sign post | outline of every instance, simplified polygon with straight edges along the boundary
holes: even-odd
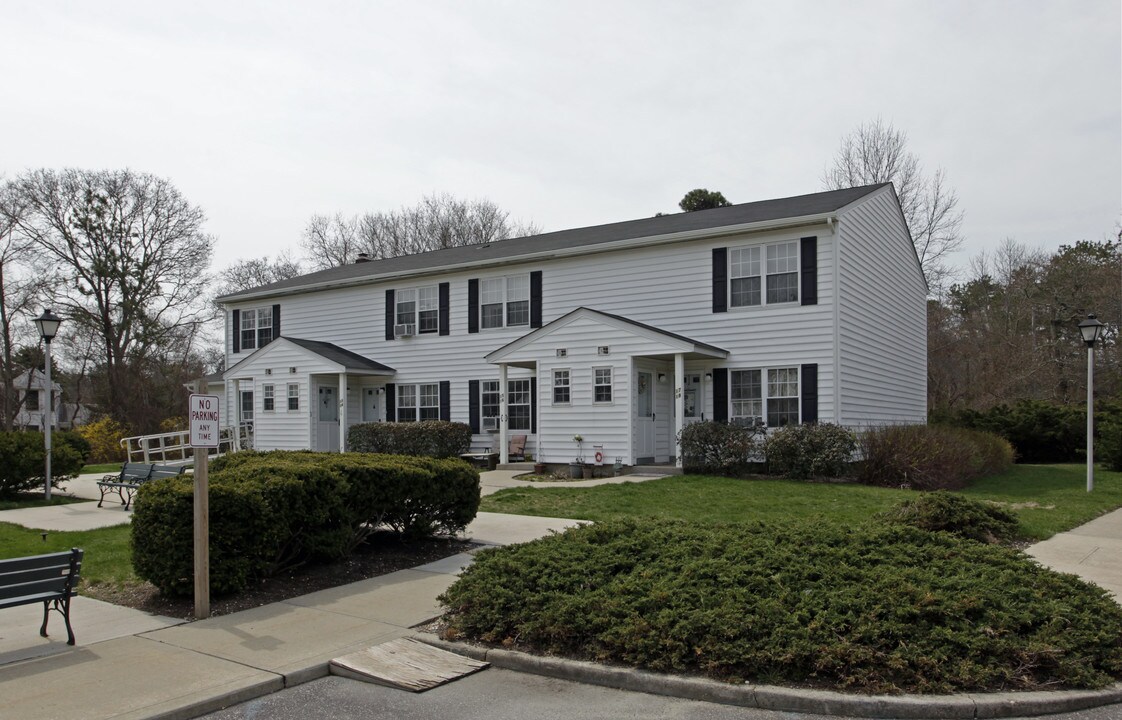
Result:
[[[218,448],[220,421],[218,395],[192,394],[189,400],[189,412],[190,444],[194,449],[194,601],[196,620],[210,617],[209,551],[208,457],[210,448]],[[207,387],[205,381],[200,386],[201,393],[206,393]]]

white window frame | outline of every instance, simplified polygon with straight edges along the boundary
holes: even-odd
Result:
[[[287,383],[287,411],[292,412],[299,411],[300,407],[300,387],[299,383]]]
[[[729,396],[726,400],[729,408],[729,421],[754,422],[758,420],[765,422],[768,428],[781,427],[787,424],[801,424],[802,397],[801,392],[801,367],[797,365],[759,368],[737,368],[729,370]],[[734,380],[737,373],[757,373],[759,397],[734,398],[736,386]],[[781,423],[771,423],[773,414],[780,412],[776,406],[779,401],[793,401],[795,406],[793,422]],[[737,403],[749,403],[758,402],[759,414],[738,413]],[[787,390],[793,383],[795,394],[779,394],[775,392],[783,385]]]
[[[614,369],[610,366],[597,366],[592,368],[592,394],[593,404],[600,405],[609,405],[614,403]],[[598,389],[607,387],[608,399],[597,399],[597,393]],[[607,372],[607,382],[602,382],[602,378],[601,373]]]
[[[556,406],[567,406],[571,405],[572,391],[572,376],[571,369],[567,368],[555,368],[552,372],[552,379],[551,392],[552,404]],[[564,388],[565,400],[558,400],[558,390]]]
[[[274,339],[273,332],[273,311],[271,305],[266,307],[241,310],[239,324],[240,352],[259,349],[270,343]],[[267,338],[264,336],[267,330]]]
[[[531,310],[530,276],[529,272],[515,275],[479,279],[479,327],[484,330],[508,327],[529,327]],[[487,320],[486,309],[501,306],[501,322],[497,323],[494,319]],[[517,312],[518,322],[512,322],[512,311]],[[520,305],[525,304],[524,311]],[[520,307],[513,307],[516,303]]]
[[[414,288],[408,288],[396,291],[395,296],[394,320],[396,324],[412,324],[417,334],[434,334],[439,332],[439,287],[435,285],[427,285]],[[422,313],[426,314],[426,321],[432,321],[431,327],[421,325]],[[403,310],[402,305],[412,304],[412,309]]]
[[[263,404],[262,408],[262,412],[275,412],[275,385],[271,383],[266,383],[262,385],[262,400]]]
[[[533,426],[532,378],[508,379],[507,398],[507,424],[508,430],[530,433]],[[512,422],[514,415],[514,408],[525,407],[525,427],[515,426]],[[524,398],[524,402],[520,401]]]
[[[728,279],[727,290],[730,309],[739,308],[794,305],[802,298],[800,263],[801,251],[799,240],[786,240],[778,242],[730,248],[728,262]],[[758,277],[758,302],[735,302],[735,281]],[[769,301],[769,294],[781,291],[780,278],[793,277],[795,298]],[[786,253],[779,258],[779,250],[793,248],[793,254]]]
[[[501,392],[498,379],[492,380],[484,380],[480,381],[480,418],[495,418],[497,423],[500,415],[501,405]],[[487,409],[489,405],[494,410],[493,414],[487,414]],[[488,402],[486,399],[488,395],[493,395],[493,402]]]
[[[440,419],[440,383],[412,383],[410,384],[397,384],[395,392],[396,396],[394,411],[394,422],[416,422]],[[413,411],[414,419],[402,419],[401,414],[402,409]],[[411,397],[412,402],[408,404],[402,402],[403,394],[406,390]]]

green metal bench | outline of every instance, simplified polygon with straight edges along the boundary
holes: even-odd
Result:
[[[141,484],[148,481],[156,464],[147,464],[126,462],[119,473],[106,475],[97,484],[102,494],[97,507],[101,507],[107,494],[116,492],[127,510],[131,504],[135,492]]]
[[[40,629],[40,635],[46,638],[49,613],[52,609],[63,616],[68,634],[68,645],[75,645],[75,639],[70,620],[70,599],[75,595],[83,557],[83,549],[72,548],[68,551],[4,560],[0,560],[0,609],[43,602],[44,608],[43,622]]]

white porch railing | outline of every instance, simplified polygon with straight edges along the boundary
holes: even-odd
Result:
[[[190,444],[189,431],[176,431],[171,432],[121,438],[120,444],[126,450],[127,460],[131,462],[178,464],[185,464],[193,461],[194,451]],[[238,426],[228,426],[220,429],[218,449],[212,449],[209,455],[214,456],[253,448],[253,428],[251,423],[245,423]]]

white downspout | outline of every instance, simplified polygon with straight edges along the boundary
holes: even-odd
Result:
[[[683,465],[680,439],[684,424],[684,411],[685,407],[684,400],[684,354],[676,353],[674,357],[674,401],[675,405],[674,444],[675,466],[681,468]]]
[[[508,437],[508,404],[507,391],[508,387],[507,374],[507,365],[501,362],[499,365],[500,402],[499,441],[499,458],[500,464],[505,465],[509,460],[507,435]]]
[[[342,371],[339,375],[339,402],[340,406],[338,415],[339,419],[339,449],[340,453],[346,453],[347,411],[347,373]]]
[[[840,265],[842,258],[842,232],[839,219],[831,218],[827,225],[833,229],[833,318],[834,322],[833,333],[833,383],[834,405],[834,424],[842,425],[841,384],[840,321],[841,288],[840,283]]]

